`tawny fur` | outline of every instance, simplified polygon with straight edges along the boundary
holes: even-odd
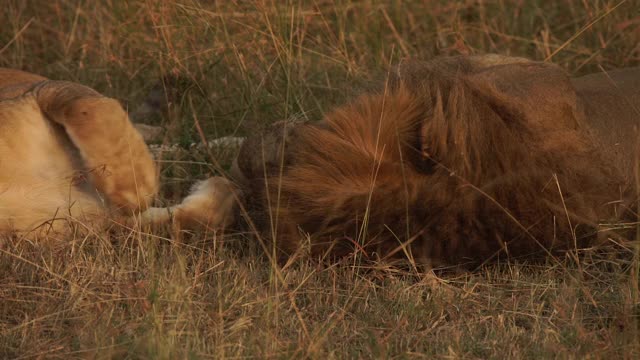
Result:
[[[551,64],[497,56],[440,58],[429,62],[411,61],[401,64],[377,92],[368,93],[328,114],[321,122],[289,125],[286,129],[279,125],[266,134],[247,139],[233,172],[243,188],[251,219],[286,257],[309,245],[313,256],[340,256],[359,250],[369,257],[392,258],[409,256],[422,264],[480,263],[505,255],[515,257],[589,245],[608,236],[604,223],[632,220],[637,195],[635,188],[640,90],[640,68],[570,80],[563,70]]]
[[[152,223],[173,221],[173,218],[157,218],[153,216],[159,209],[154,209],[136,218],[130,216],[147,208],[158,190],[157,169],[145,142],[118,101],[104,96],[92,89],[73,82],[47,80],[40,76],[12,69],[0,69],[0,233],[42,234],[67,234],[71,223],[81,223],[85,226],[103,226],[111,215],[116,215],[116,220],[132,224],[136,219]],[[198,194],[176,208],[176,219],[182,224],[194,226],[201,221],[215,227],[223,225],[229,216],[223,214],[216,218],[216,209],[208,207],[219,203],[230,209],[234,206],[220,196],[220,189],[205,184],[223,185],[223,180],[210,179],[198,187]],[[228,186],[222,188],[228,193],[232,190]],[[205,197],[208,201],[193,201]]]
[[[148,209],[140,216],[139,221],[144,224],[153,224],[174,223],[177,227],[190,229],[199,228],[210,229],[223,228],[232,224],[234,220],[233,210],[235,203],[235,185],[227,179],[222,177],[212,177],[195,184],[190,193],[180,204],[166,208],[161,208],[153,207]]]

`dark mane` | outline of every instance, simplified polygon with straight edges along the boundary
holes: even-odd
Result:
[[[626,179],[620,169],[601,153],[598,142],[586,128],[575,98],[547,99],[548,94],[538,94],[536,88],[522,97],[512,85],[487,81],[473,63],[462,58],[450,58],[429,62],[408,62],[401,65],[378,91],[366,94],[328,114],[321,123],[296,125],[288,135],[283,172],[276,166],[267,171],[268,192],[258,191],[258,198],[270,212],[270,225],[278,224],[275,234],[276,246],[286,255],[298,250],[308,234],[311,254],[339,256],[360,249],[383,258],[409,255],[422,263],[448,263],[481,262],[501,254],[518,256],[583,245],[595,236],[599,220],[618,214],[610,202],[619,199],[625,191]]]

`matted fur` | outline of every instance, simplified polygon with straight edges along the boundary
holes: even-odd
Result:
[[[250,216],[283,255],[289,255],[309,244],[313,256],[340,256],[360,249],[367,255],[385,258],[409,256],[423,264],[479,263],[500,255],[521,256],[594,244],[592,239],[607,238],[601,223],[631,219],[630,207],[635,201],[635,168],[638,116],[632,104],[640,94],[640,69],[628,70],[627,76],[637,79],[620,87],[604,75],[588,85],[571,79],[556,65],[495,56],[440,58],[429,62],[412,61],[401,64],[379,90],[362,96],[326,115],[320,123],[295,124],[284,130],[280,125],[265,136],[248,139],[240,153],[235,173],[245,192]],[[619,116],[606,116],[601,107],[610,108]]]

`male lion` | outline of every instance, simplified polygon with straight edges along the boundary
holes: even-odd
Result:
[[[307,248],[313,256],[341,256],[359,250],[369,257],[391,258],[409,256],[421,264],[482,263],[500,255],[515,257],[594,244],[592,239],[613,236],[606,225],[635,221],[637,150],[640,90],[640,67],[572,79],[557,65],[493,55],[480,56],[441,58],[426,62],[409,60],[397,67],[380,88],[332,111],[317,123],[279,123],[270,131],[245,140],[232,173],[242,190],[249,218],[282,255],[290,255]]]
[[[158,189],[157,169],[144,141],[117,100],[104,96],[92,89],[73,82],[49,80],[40,76],[12,69],[0,69],[0,233],[63,234],[68,232],[70,223],[77,222],[102,225],[115,209],[116,221],[132,222],[131,216],[146,209]],[[226,215],[210,211],[222,207],[231,209],[233,200],[228,181],[221,178],[213,178],[198,184],[182,204],[168,209],[150,208],[137,219],[146,222],[164,222],[172,220],[191,227],[199,223],[221,226],[229,221]]]

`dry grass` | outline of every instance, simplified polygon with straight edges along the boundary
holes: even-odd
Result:
[[[15,238],[0,247],[0,358],[318,358],[583,358],[638,358],[640,354],[640,302],[638,292],[638,254],[606,254],[591,252],[536,264],[495,264],[472,273],[432,275],[388,268],[381,264],[365,267],[350,259],[330,267],[302,261],[283,270],[271,264],[248,235],[195,234],[177,242],[168,232],[155,235],[118,228],[110,233],[33,243]],[[0,65],[22,68],[54,78],[76,80],[128,102],[133,109],[160,79],[179,79],[170,84],[177,94],[166,116],[147,119],[166,126],[168,142],[188,143],[198,138],[196,119],[209,137],[242,134],[288,116],[315,118],[376,77],[405,55],[427,58],[440,54],[493,52],[555,61],[576,74],[640,63],[640,0],[459,0],[405,1],[339,0],[247,2],[243,1],[79,0],[33,1],[8,0],[0,17]],[[181,160],[162,162],[166,198],[180,197],[191,181],[215,170],[207,154],[191,154]]]

